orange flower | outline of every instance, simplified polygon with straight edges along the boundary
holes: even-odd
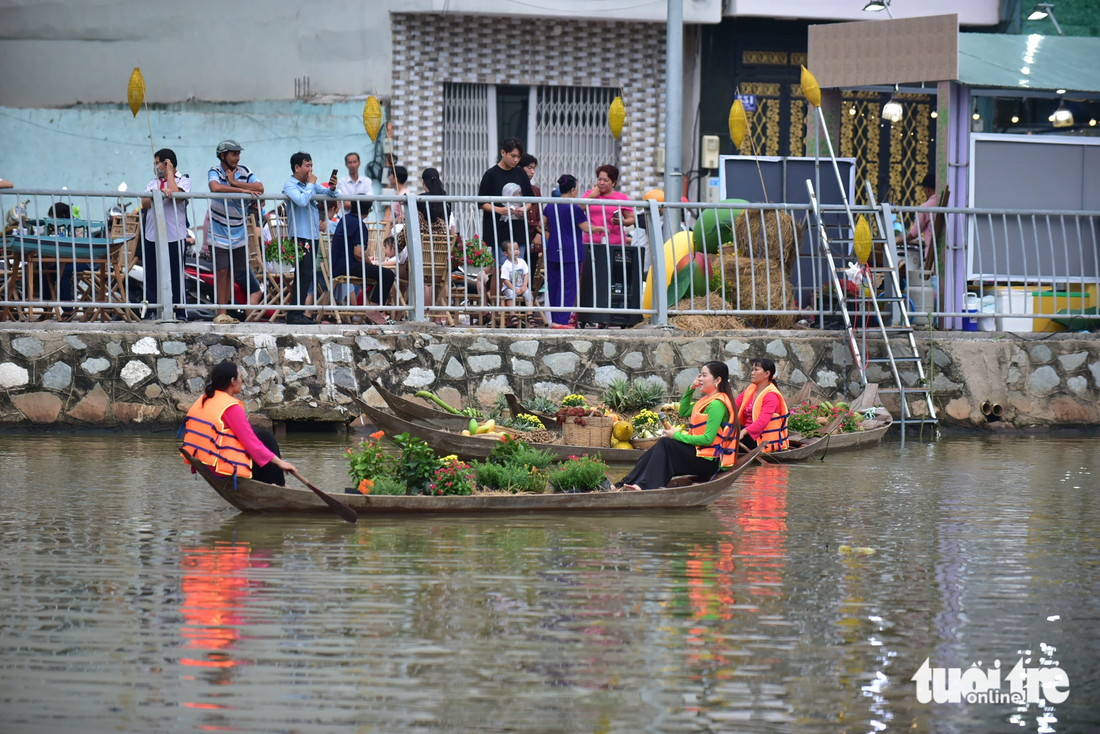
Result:
[[[381,439],[385,434],[384,431],[377,431],[377,432],[370,434],[370,438],[377,440]]]
[[[370,490],[373,488],[374,484],[373,480],[369,479],[363,479],[359,482],[358,489],[360,493],[365,495],[370,494]]]

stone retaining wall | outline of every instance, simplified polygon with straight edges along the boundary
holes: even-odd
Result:
[[[810,378],[831,398],[859,394],[858,374],[841,333],[810,331],[745,331],[724,336],[688,337],[660,330],[547,332],[539,331],[502,332],[388,328],[365,332],[326,327],[301,331],[295,327],[243,325],[223,328],[194,324],[163,327],[124,324],[28,327],[10,323],[0,329],[0,424],[93,426],[176,425],[201,391],[210,367],[224,359],[235,360],[246,372],[244,395],[249,412],[276,421],[349,421],[355,416],[341,390],[352,390],[374,404],[381,404],[369,383],[373,377],[400,394],[430,388],[449,402],[490,404],[499,391],[557,399],[572,391],[598,395],[615,377],[641,378],[664,385],[670,398],[678,398],[704,361],[715,359],[728,363],[735,387],[745,384],[751,358],[766,355],[777,362],[781,384],[790,395]],[[974,427],[986,424],[979,405],[990,400],[1004,406],[1004,423],[1019,426],[1100,424],[1100,338],[1077,334],[1021,336],[982,333],[937,335],[932,351],[934,401],[944,422]],[[867,373],[885,387],[893,382],[887,370],[874,363]],[[909,386],[919,379],[911,362],[900,374]],[[921,346],[926,368],[930,357],[927,338]],[[896,413],[897,404],[886,395],[884,403]],[[903,357],[908,351],[899,343],[894,352]]]

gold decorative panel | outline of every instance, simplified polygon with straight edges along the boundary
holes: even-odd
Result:
[[[748,123],[748,133],[742,143],[740,151],[741,155],[764,155],[773,156],[778,155],[780,132],[779,120],[780,102],[778,98],[757,97],[757,111],[747,113]]]
[[[805,154],[806,119],[808,103],[801,95],[801,85],[792,85],[791,90],[789,135],[789,156],[801,156]]]
[[[788,65],[788,54],[784,52],[750,51],[744,51],[742,57],[742,62],[745,64]]]
[[[904,116],[900,122],[892,124],[890,135],[890,201],[895,204],[905,206],[918,206],[924,203],[923,195],[916,190],[920,182],[929,171],[929,152],[930,134],[928,121],[931,108],[930,104],[926,104],[903,102]]]
[[[743,83],[739,85],[739,94],[744,95],[769,96],[779,97],[780,93],[780,84],[776,83]]]
[[[808,66],[808,55],[805,53],[790,53],[790,65],[795,66]]]
[[[840,153],[842,157],[856,157],[856,202],[860,204],[868,204],[864,183],[870,179],[873,188],[877,188],[880,152],[880,123],[881,103],[860,98],[853,99],[846,95],[841,104],[841,130]]]

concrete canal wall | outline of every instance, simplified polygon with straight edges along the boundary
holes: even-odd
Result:
[[[760,355],[776,360],[781,384],[789,396],[810,378],[831,398],[859,393],[858,374],[841,333],[810,331],[745,331],[697,338],[659,330],[545,332],[539,331],[499,332],[390,327],[367,331],[331,327],[255,326],[110,324],[81,326],[5,324],[0,330],[0,425],[12,428],[36,426],[105,427],[175,426],[202,389],[211,365],[230,358],[246,369],[245,399],[250,413],[275,421],[346,421],[355,418],[342,389],[353,391],[380,405],[369,381],[374,378],[400,394],[430,388],[452,403],[490,403],[501,390],[559,398],[572,391],[598,395],[616,376],[660,382],[674,399],[691,382],[702,362],[715,359],[729,363],[735,387],[745,384],[751,358]],[[944,422],[973,428],[987,424],[979,405],[987,400],[1004,406],[1004,426],[1100,425],[1100,338],[1081,334],[1007,335],[1009,334],[937,334],[933,343],[922,337],[925,372],[931,352],[934,401]],[[888,371],[872,364],[868,379],[889,385]],[[907,385],[917,384],[917,372],[909,365],[900,372]],[[883,403],[896,410],[888,395]]]

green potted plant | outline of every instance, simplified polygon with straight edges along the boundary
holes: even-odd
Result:
[[[265,267],[269,272],[278,273],[289,273],[294,272],[296,263],[300,257],[300,251],[297,241],[291,238],[285,237],[274,240],[266,246],[264,251]]]
[[[570,456],[568,461],[561,463],[550,470],[548,480],[554,492],[573,493],[591,492],[599,489],[610,490],[610,482],[606,476],[609,468],[599,456]]]

